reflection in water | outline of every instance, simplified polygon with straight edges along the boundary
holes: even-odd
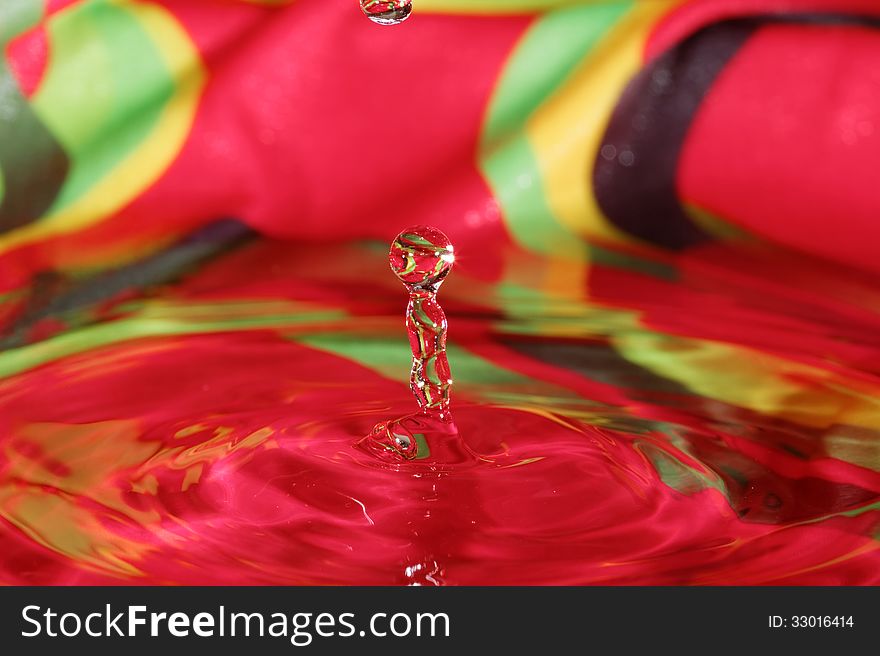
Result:
[[[878,583],[880,348],[877,344],[880,299],[875,280],[781,253],[772,257],[708,250],[670,262],[634,263],[598,254],[577,295],[529,286],[551,262],[511,257],[517,268],[493,281],[468,269],[466,252],[444,290],[444,307],[455,330],[447,350],[456,375],[455,423],[474,457],[436,467],[417,460],[387,462],[353,445],[378,422],[413,408],[406,379],[411,357],[399,316],[400,288],[382,265],[382,245],[347,245],[321,250],[262,240],[225,256],[181,283],[147,297],[122,300],[101,315],[59,314],[54,336],[0,353],[0,583],[344,583],[367,584],[570,583],[647,584]]]

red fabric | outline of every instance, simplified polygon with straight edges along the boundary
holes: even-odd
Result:
[[[764,0],[692,0],[666,15],[652,32],[646,44],[645,53],[647,60],[654,57],[698,30],[714,22],[735,18],[751,16],[782,16],[794,14],[843,14],[880,16],[880,4],[875,0],[775,0],[771,2]]]
[[[876,245],[880,235],[880,197],[876,192],[876,172],[880,166],[880,36],[876,30],[856,27],[773,26],[762,27],[745,45],[715,83],[692,124],[680,162],[677,181],[682,199],[748,230],[797,249],[875,271],[880,271]]]
[[[229,19],[240,27],[234,31],[222,27],[226,21],[209,20],[205,13],[217,14],[217,4],[167,1],[205,55],[211,78],[186,148],[159,184],[125,212],[127,220],[144,220],[168,210],[168,198],[175,198],[176,220],[189,221],[212,214],[232,213],[269,235],[332,240],[343,229],[346,237],[386,237],[419,216],[419,221],[443,228],[457,244],[465,240],[506,241],[501,222],[488,222],[484,230],[455,231],[466,212],[491,203],[491,195],[476,167],[475,157],[485,109],[501,66],[530,20],[526,17],[469,19],[426,15],[391,30],[380,30],[356,12],[340,12],[326,3],[308,3],[280,12],[258,7],[230,6]],[[488,257],[483,262],[461,263],[489,276],[501,263]],[[226,46],[235,40],[234,57]]]

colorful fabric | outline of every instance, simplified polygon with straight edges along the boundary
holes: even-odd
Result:
[[[111,0],[3,0],[0,11],[0,334],[0,583],[437,583],[880,584],[880,375],[879,197],[872,186],[880,152],[880,8],[871,0],[417,0],[406,24],[382,28],[365,19],[354,1]],[[404,291],[387,269],[387,245],[403,227],[436,225],[455,243],[456,269],[442,291],[462,434],[510,468],[449,479],[430,520],[414,510],[419,493],[383,471],[336,469],[347,444],[382,417],[410,411]]]

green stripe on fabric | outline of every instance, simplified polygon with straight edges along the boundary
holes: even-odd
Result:
[[[175,90],[171,74],[155,45],[132,13],[124,7],[100,3],[88,3],[61,13],[49,21],[47,28],[52,52],[44,82],[32,102],[36,112],[63,145],[72,158],[71,173],[51,210],[58,211],[79,198],[110,171],[148,136]]]
[[[595,244],[590,244],[590,262],[593,264],[629,270],[667,281],[674,281],[680,279],[680,273],[675,267],[669,264],[652,260],[642,257],[604,248]]]
[[[12,39],[37,24],[43,14],[44,8],[44,0],[1,0],[0,5],[0,45],[4,45]]]
[[[632,0],[621,2],[583,5],[558,9],[547,14],[535,22],[522,39],[511,56],[497,86],[488,111],[481,142],[480,155],[481,168],[495,196],[501,205],[507,225],[515,239],[524,247],[534,251],[583,259],[586,254],[580,240],[557,221],[549,207],[541,184],[541,177],[537,161],[524,133],[524,126],[531,115],[566,79],[601,38],[633,5]]]
[[[523,37],[510,58],[495,90],[486,121],[482,140],[483,148],[489,148],[500,139],[520,129],[528,118],[552,92],[561,85],[599,40],[632,6],[632,0],[627,1],[565,8],[548,13],[534,23]]]
[[[208,308],[193,307],[180,309],[180,316],[175,316],[174,309],[161,314],[149,309],[136,316],[107,323],[95,325],[61,334],[41,342],[0,353],[0,377],[7,377],[59,359],[97,348],[116,344],[135,339],[190,335],[195,334],[257,330],[342,320],[346,318],[345,312],[338,310],[320,310],[310,309],[294,310],[283,313],[261,312],[258,304],[252,304],[248,314],[233,312],[231,317],[218,316]],[[203,316],[198,315],[201,308]]]
[[[683,494],[690,495],[706,489],[716,489],[729,500],[729,492],[723,480],[718,475],[707,475],[692,467],[686,465],[669,453],[647,442],[637,442],[636,447],[651,463],[665,485]]]
[[[390,379],[408,383],[412,357],[407,340],[401,337],[371,336],[347,333],[322,333],[297,336],[293,339],[297,342],[356,362]],[[456,383],[479,385],[529,383],[528,379],[513,372],[499,367],[491,362],[449,342],[447,346],[447,354],[453,370],[453,376]]]
[[[578,259],[585,259],[586,250],[577,237],[563,227],[556,219],[547,203],[538,169],[538,164],[524,135],[516,135],[485,158],[482,163],[482,168],[494,195],[501,206],[507,226],[516,240],[526,249],[537,252],[562,256],[566,255]]]
[[[493,362],[452,343],[448,343],[447,352],[454,381],[453,396],[456,389],[463,391],[473,400],[523,408],[535,408],[545,411],[573,412],[572,408],[595,405],[573,391],[553,384],[535,380],[499,366]],[[290,335],[289,339],[318,350],[351,360],[387,378],[403,385],[408,384],[412,357],[406,340],[401,337],[367,335],[338,332]]]
[[[565,7],[588,4],[607,4],[607,0],[420,0],[418,4],[414,4],[415,12],[425,11],[426,13],[441,12],[445,13],[484,14],[508,14],[544,12]]]
[[[377,372],[384,377],[396,380],[405,380],[412,361],[412,356],[407,342],[403,339],[394,339],[383,337],[372,337],[347,333],[323,333],[319,334],[297,336],[292,339],[301,344],[351,360]]]
[[[757,240],[756,236],[751,234],[731,221],[726,219],[692,203],[686,203],[682,206],[689,218],[707,233],[717,239],[730,241],[737,240],[742,241],[746,240],[753,241]]]

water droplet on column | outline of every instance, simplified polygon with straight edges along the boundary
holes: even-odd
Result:
[[[401,232],[392,243],[389,255],[389,259],[392,270],[411,292],[421,289],[436,292],[443,280],[450,271],[455,260],[454,249],[448,237],[436,228],[425,226],[414,226]]]
[[[360,5],[363,12],[369,19],[375,23],[383,25],[395,25],[400,23],[408,18],[412,10],[412,0],[360,0]]]

